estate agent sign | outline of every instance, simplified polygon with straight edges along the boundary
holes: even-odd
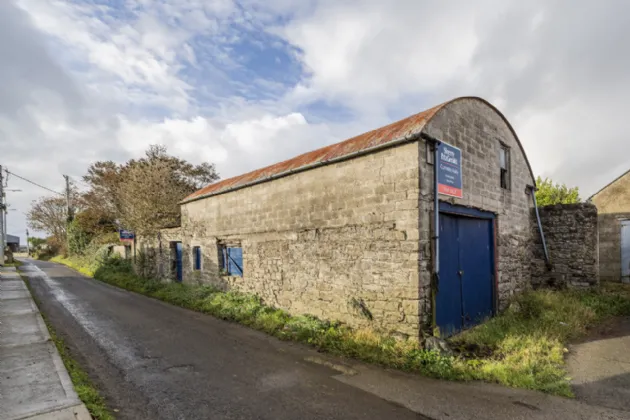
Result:
[[[461,149],[442,142],[438,147],[438,162],[436,162],[436,167],[438,171],[438,192],[441,194],[459,198],[463,198],[463,192],[461,164]]]

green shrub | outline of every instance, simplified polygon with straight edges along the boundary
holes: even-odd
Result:
[[[71,255],[83,255],[86,250],[92,239],[92,236],[83,230],[77,220],[73,220],[72,222],[68,223],[67,229],[68,251]]]

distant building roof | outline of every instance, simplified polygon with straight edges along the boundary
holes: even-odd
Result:
[[[446,105],[462,99],[473,99],[482,101],[495,110],[505,121],[517,140],[522,151],[533,178],[533,173],[518,137],[505,117],[493,106],[482,98],[474,97],[460,97],[444,103],[383,127],[368,132],[335,144],[330,145],[273,165],[211,184],[193,193],[184,199],[182,203],[188,202],[240,188],[256,183],[267,181],[299,170],[305,170],[317,164],[324,164],[328,161],[350,156],[374,147],[391,143],[419,134],[436,113]]]
[[[20,240],[19,236],[15,236],[13,235],[7,234],[7,243],[9,243],[18,244],[19,246]]]
[[[630,170],[627,170],[627,171],[620,175],[610,182],[603,187],[595,193],[590,196],[586,201],[590,201],[596,196],[605,190],[610,186],[620,180],[628,174],[630,173]]]

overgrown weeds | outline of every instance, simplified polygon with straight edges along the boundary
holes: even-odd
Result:
[[[462,359],[475,367],[470,370],[472,378],[502,383],[510,386],[544,391],[549,393],[567,396],[572,395],[567,376],[564,359],[567,343],[584,335],[588,329],[611,317],[630,315],[630,289],[624,285],[603,284],[598,290],[569,290],[561,291],[541,290],[524,293],[502,314],[470,330],[466,331],[451,339],[451,343],[468,357]],[[475,349],[470,354],[466,354],[469,348]],[[488,355],[482,359],[478,355]]]
[[[116,258],[104,259],[95,270],[81,265],[81,260],[56,258],[55,262],[61,262],[105,282],[180,306],[246,325],[285,340],[293,340],[311,345],[322,351],[396,369],[417,372],[432,377],[455,380],[480,380],[499,383],[509,386],[537,390],[557,395],[572,396],[564,360],[566,343],[584,334],[589,328],[610,317],[630,314],[630,289],[621,285],[604,285],[599,290],[585,291],[530,291],[519,296],[507,311],[483,324],[449,339],[457,354],[453,357],[422,349],[414,338],[405,340],[371,329],[352,329],[338,322],[321,320],[308,315],[292,316],[282,310],[264,305],[259,297],[232,291],[224,292],[210,286],[185,285],[177,283],[164,283],[142,278],[134,274],[130,262]]]

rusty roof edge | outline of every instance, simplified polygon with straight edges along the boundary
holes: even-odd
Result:
[[[190,203],[202,199],[231,192],[237,190],[273,180],[301,172],[307,171],[319,167],[355,158],[364,155],[391,148],[418,140],[427,120],[418,129],[412,133],[385,143],[374,146],[345,155],[323,161],[319,161],[262,178],[222,190],[199,195],[182,200],[179,204],[181,205]]]
[[[420,134],[424,129],[438,113],[449,105],[455,102],[468,99],[476,100],[480,101],[489,107],[501,117],[516,140],[519,147],[527,164],[534,187],[537,187],[536,180],[530,163],[521,141],[513,127],[502,112],[488,101],[478,96],[462,96],[447,101],[432,108],[433,111],[414,132],[403,137],[398,138],[391,141],[354,152],[350,154],[333,158],[325,161],[321,161],[313,163],[276,174],[222,190],[217,191],[186,198],[178,203],[181,205],[193,202],[205,198],[230,192],[276,179],[312,169],[318,167],[354,158],[366,154],[396,146],[406,142],[414,141],[418,139]]]

